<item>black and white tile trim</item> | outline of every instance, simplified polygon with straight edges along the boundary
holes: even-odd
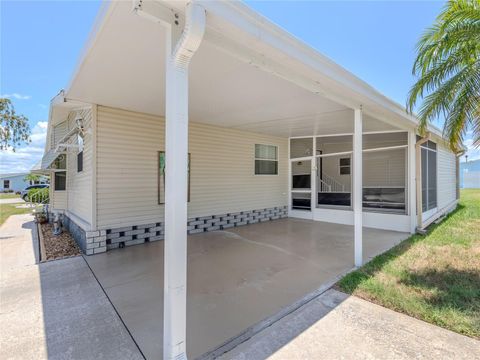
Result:
[[[98,253],[117,248],[145,243],[164,239],[164,230],[163,223],[156,223],[124,227],[93,232],[87,232],[87,255]],[[227,229],[233,227],[273,220],[287,217],[287,206],[271,208],[216,215],[191,218],[188,220],[187,227],[188,234],[193,234],[211,231]]]

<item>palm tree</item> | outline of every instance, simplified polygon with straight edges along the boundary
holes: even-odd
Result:
[[[424,133],[428,123],[442,115],[445,119],[443,131],[450,143],[451,150],[458,150],[467,131],[471,129],[473,133],[473,143],[475,147],[480,146],[480,0],[449,0],[432,27],[426,30],[417,44],[417,56],[413,66],[413,73],[418,79],[409,92],[407,103],[407,109],[411,114],[419,98],[424,99],[418,111],[420,133]]]
[[[34,184],[35,182],[40,180],[40,176],[39,175],[30,173],[31,174],[28,174],[24,177],[24,181],[27,181],[31,183],[29,184]]]

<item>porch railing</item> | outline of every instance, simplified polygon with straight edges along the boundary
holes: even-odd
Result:
[[[345,185],[341,183],[331,176],[327,174],[322,172],[322,178],[318,178],[319,183],[318,190],[321,192],[345,192]]]

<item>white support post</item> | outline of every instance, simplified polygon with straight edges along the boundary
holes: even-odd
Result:
[[[358,267],[363,264],[363,212],[362,207],[363,185],[363,175],[362,171],[363,165],[362,143],[363,131],[362,109],[354,109],[354,125],[353,148],[353,196],[354,224],[354,254],[355,266]]]
[[[416,135],[415,131],[408,131],[408,158],[407,162],[408,164],[408,184],[407,182],[408,190],[408,212],[410,219],[410,233],[415,233],[416,228],[417,212],[416,189],[417,191],[416,182],[416,146],[415,148],[416,140]]]
[[[164,298],[164,360],[174,360],[186,359],[186,324],[187,268],[187,208],[188,164],[188,70],[190,59],[198,48],[202,39],[205,27],[205,10],[197,4],[189,3],[186,10],[186,19],[184,31],[173,52],[172,51],[171,37],[167,35],[166,84],[165,159],[166,166],[165,195],[165,215]]]

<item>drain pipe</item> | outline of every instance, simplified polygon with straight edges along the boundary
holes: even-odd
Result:
[[[415,164],[416,162],[416,202],[417,202],[416,206],[417,210],[417,230],[421,230],[423,227],[422,204],[422,178],[421,149],[421,145],[425,143],[430,140],[431,136],[430,131],[425,136],[417,141],[415,145],[416,155]]]

